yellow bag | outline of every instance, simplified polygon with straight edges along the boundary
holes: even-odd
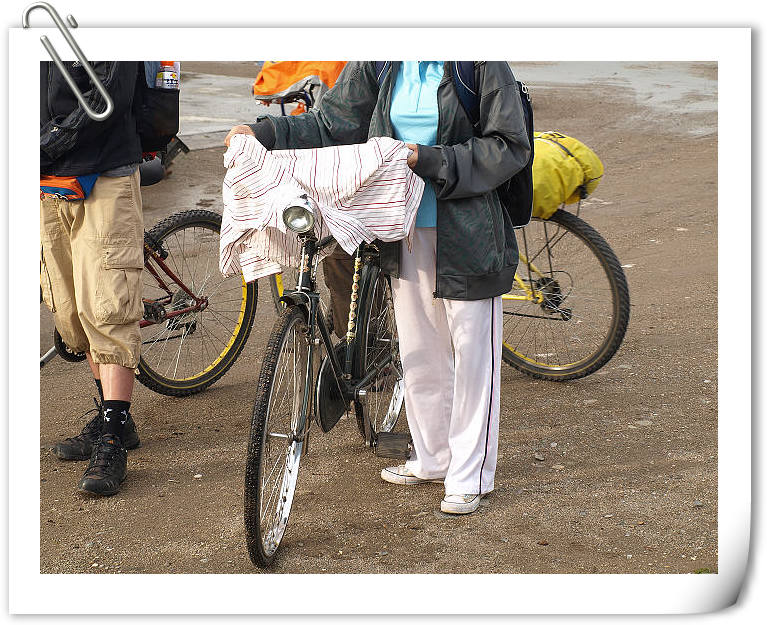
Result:
[[[576,139],[557,132],[534,132],[533,191],[533,216],[547,220],[563,203],[570,204],[575,203],[591,194],[596,189],[605,169],[600,160],[594,152],[584,144]]]

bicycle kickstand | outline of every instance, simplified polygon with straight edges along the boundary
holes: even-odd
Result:
[[[56,348],[54,346],[40,358],[40,369],[48,362],[54,358],[57,354]]]

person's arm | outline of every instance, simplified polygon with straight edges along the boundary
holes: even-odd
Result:
[[[515,78],[506,62],[487,62],[479,67],[480,105],[479,104],[481,136],[472,138],[462,144],[428,146],[418,145],[414,158],[413,172],[431,181],[438,199],[456,199],[484,194],[496,188],[523,168],[529,159],[530,149],[522,106]]]
[[[295,116],[260,116],[257,123],[234,127],[227,138],[227,143],[234,133],[254,134],[267,149],[301,149],[367,142],[370,121],[378,96],[378,85],[373,62],[349,62],[345,66],[334,85],[320,100],[317,106],[306,113]]]
[[[40,149],[53,161],[70,150],[79,143],[86,142],[102,133],[109,132],[113,124],[119,120],[132,105],[137,73],[137,62],[118,62],[111,61],[91,63],[94,71],[113,101],[114,110],[106,120],[98,122],[90,118],[79,104],[74,110],[65,115],[57,115],[40,128]],[[96,87],[91,84],[89,89],[82,93],[90,108],[98,112],[106,108],[104,100]]]

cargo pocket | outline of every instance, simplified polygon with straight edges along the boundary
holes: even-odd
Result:
[[[56,312],[53,296],[52,284],[46,263],[44,253],[41,246],[40,261],[40,283],[42,300],[51,312]]]
[[[118,247],[105,247],[102,252],[102,261],[98,277],[95,297],[96,301],[96,316],[101,322],[114,325],[120,325],[139,321],[143,315],[141,291],[141,277],[144,263],[143,248],[123,245]]]

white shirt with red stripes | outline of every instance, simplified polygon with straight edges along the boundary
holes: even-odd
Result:
[[[315,210],[315,232],[319,240],[332,234],[344,250],[352,254],[362,242],[401,240],[412,231],[425,182],[407,166],[408,149],[403,142],[387,137],[373,138],[366,143],[313,149],[268,151],[251,135],[234,135],[224,156],[224,164],[227,169],[223,185],[224,208],[220,238],[220,269],[224,276],[242,272],[246,282],[281,271],[281,266],[297,266],[300,261],[300,244],[296,234],[286,229],[281,212],[305,194]],[[331,251],[326,247],[323,256]]]

